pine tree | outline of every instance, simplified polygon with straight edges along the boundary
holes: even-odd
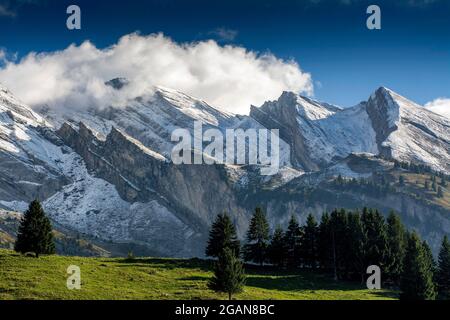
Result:
[[[38,258],[40,254],[55,254],[55,245],[53,239],[52,226],[50,220],[46,215],[39,201],[35,200],[30,203],[28,210],[24,213],[18,232],[17,239],[15,245],[15,251],[23,254],[30,252],[34,253]]]
[[[206,256],[213,257],[218,257],[222,253],[225,248],[229,248],[234,252],[237,257],[240,253],[240,242],[237,237],[235,226],[233,225],[229,216],[225,213],[222,214],[218,215],[210,230],[209,238],[206,250]]]
[[[387,252],[386,263],[386,268],[389,278],[396,284],[400,283],[399,282],[403,267],[403,262],[405,253],[406,241],[406,235],[405,228],[401,221],[400,217],[395,213],[391,212],[386,221],[387,239],[388,248]]]
[[[385,260],[387,256],[388,252],[388,247],[386,231],[386,227],[384,217],[376,210],[364,208],[361,218],[363,226],[367,239],[364,250],[366,259],[365,264],[366,266],[375,265],[379,266],[380,268],[384,269],[385,265]]]
[[[401,174],[399,177],[399,184],[400,186],[404,186],[405,184],[405,180],[403,176]]]
[[[403,270],[400,283],[400,288],[401,292],[400,299],[405,300],[434,300],[436,296],[435,287],[432,273],[429,268],[429,262],[428,264],[425,250],[417,234],[415,232],[410,235],[409,234],[403,266]]]
[[[266,216],[260,208],[256,208],[253,216],[250,223],[249,229],[247,233],[247,242],[244,248],[244,253],[245,261],[252,261],[261,265],[267,260],[267,250],[269,242],[270,237],[269,230],[269,225],[267,221]]]
[[[436,277],[439,295],[439,299],[446,300],[450,300],[450,243],[446,235],[443,240],[439,255],[438,262],[437,276]]]
[[[229,248],[225,248],[221,254],[220,254],[214,270],[214,276],[210,281],[208,285],[210,289],[219,292],[227,293],[230,301],[232,299],[232,295],[238,293],[242,292],[245,281],[245,276],[242,263],[237,256],[236,258],[235,252]]]
[[[434,181],[433,180],[432,186],[432,190],[435,192],[437,192],[437,183]]]
[[[317,267],[318,259],[318,242],[319,234],[318,236],[319,231],[317,222],[312,214],[309,214],[307,218],[306,224],[304,228],[303,227],[304,233],[302,244],[302,253],[304,260],[305,265],[310,267],[314,269]]]
[[[347,225],[347,215],[346,210],[342,209],[340,210],[334,210],[331,214],[330,218],[331,238],[332,259],[334,275],[335,280],[346,275],[348,270],[347,271],[348,264],[346,260],[348,248],[347,247],[348,242]]]
[[[288,266],[292,268],[298,267],[301,262],[301,246],[303,234],[295,216],[292,216],[287,229],[284,240],[285,244],[286,252],[286,261]]]
[[[268,250],[268,258],[270,262],[271,263],[281,268],[284,264],[286,256],[285,249],[284,234],[283,230],[281,226],[277,226],[272,237]]]
[[[439,198],[443,198],[444,196],[443,190],[441,186],[439,186],[437,190],[437,197]]]
[[[360,276],[362,282],[363,282],[366,274],[366,270],[367,266],[364,265],[365,260],[364,254],[365,254],[364,250],[366,241],[366,237],[363,228],[359,212],[348,212],[348,225],[347,227],[348,241],[347,245],[348,249],[346,252],[346,260],[348,264],[349,271]]]
[[[434,281],[436,273],[437,268],[436,263],[434,259],[432,251],[430,247],[426,241],[424,240],[422,243],[422,245],[425,261],[427,268],[432,275],[433,281]]]
[[[332,266],[333,256],[331,246],[332,238],[331,234],[330,221],[330,215],[326,212],[321,216],[321,221],[319,227],[319,237],[318,246],[319,264],[322,269],[327,270],[331,270]]]

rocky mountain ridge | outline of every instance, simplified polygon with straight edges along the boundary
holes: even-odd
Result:
[[[10,210],[23,211],[27,202],[35,198],[41,199],[47,212],[56,223],[80,233],[119,245],[136,245],[166,256],[202,256],[209,226],[218,213],[225,211],[231,214],[240,236],[244,236],[253,206],[262,206],[267,212],[272,225],[283,224],[295,213],[301,222],[310,211],[319,217],[322,212],[337,207],[360,208],[366,205],[378,207],[384,211],[394,209],[409,219],[409,224],[433,242],[441,235],[450,231],[450,208],[444,205],[431,205],[402,193],[377,197],[357,192],[342,192],[329,186],[338,174],[347,178],[367,179],[380,173],[390,173],[393,169],[393,159],[422,164],[448,174],[450,161],[450,120],[430,112],[386,88],[380,88],[366,101],[354,107],[345,109],[286,92],[276,101],[268,102],[259,108],[253,107],[249,116],[232,115],[215,108],[205,102],[166,88],[156,88],[151,95],[137,98],[120,108],[105,107],[101,109],[86,108],[63,112],[38,107],[39,113],[21,103],[2,87],[0,95],[0,207]],[[261,176],[257,166],[223,164],[207,165],[174,165],[169,158],[174,144],[169,137],[175,128],[186,128],[192,131],[194,121],[201,121],[206,128],[214,128],[223,132],[227,129],[280,129],[281,168],[276,176]],[[117,90],[128,84],[124,79],[115,79],[108,83]]]

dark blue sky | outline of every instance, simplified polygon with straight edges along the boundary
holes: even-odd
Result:
[[[99,0],[0,0],[0,47],[21,57],[31,51],[51,51],[65,48],[70,44],[90,40],[98,47],[105,47],[115,43],[122,35],[137,31],[143,34],[162,32],[179,42],[200,40],[212,37],[221,40],[211,31],[221,28],[237,31],[235,39],[228,42],[260,52],[270,52],[283,59],[295,59],[304,71],[310,72],[315,82],[315,98],[345,106],[353,105],[366,98],[377,86],[384,85],[420,103],[424,103],[439,97],[450,97],[450,0],[408,0],[386,1],[342,0],[277,1],[261,0],[222,1],[186,0],[133,0],[121,1]],[[82,11],[82,31],[68,31],[65,26],[67,16],[65,12],[69,4],[78,4]],[[366,9],[369,4],[378,4],[382,11],[382,31],[371,31],[366,28]]]

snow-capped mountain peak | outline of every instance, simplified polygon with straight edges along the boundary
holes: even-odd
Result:
[[[4,87],[0,84],[0,113],[7,113],[9,117],[20,122],[24,124],[35,126],[42,125],[48,125],[43,117],[42,117],[15,97],[8,89]]]

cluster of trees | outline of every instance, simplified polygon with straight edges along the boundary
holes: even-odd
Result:
[[[439,298],[450,299],[450,245],[446,236],[443,241],[438,263],[435,262],[430,248],[415,232],[408,232],[397,214],[391,212],[386,220],[378,210],[365,208],[361,213],[357,211],[335,210],[330,214],[324,213],[319,224],[312,215],[307,216],[306,224],[301,226],[293,215],[286,230],[278,226],[272,234],[265,215],[261,209],[257,208],[250,222],[245,243],[241,246],[230,218],[225,214],[219,215],[211,230],[206,255],[212,257],[219,257],[218,265],[222,264],[221,270],[231,270],[231,265],[239,264],[239,272],[233,280],[231,275],[227,276],[228,284],[232,283],[241,289],[243,270],[238,258],[261,265],[267,263],[283,268],[305,268],[333,274],[335,279],[358,280],[365,281],[367,266],[376,265],[382,269],[384,283],[401,288],[401,299],[435,299],[439,292]],[[224,251],[234,258],[226,268]],[[218,273],[216,268],[215,279],[224,278],[223,274]],[[233,290],[221,290],[226,293]]]
[[[439,183],[438,183],[436,175],[432,175],[431,177],[430,175],[430,179],[425,181],[424,188],[427,190],[431,190],[437,193],[437,197],[442,198],[444,195],[443,191],[443,187],[447,187],[447,181],[445,177],[446,176],[442,176]]]
[[[340,175],[333,180],[333,184],[336,188],[353,191],[360,191],[371,194],[377,197],[385,196],[392,192],[396,192],[395,183],[390,183],[382,174],[376,181],[373,179],[358,179],[354,178],[350,179],[345,179]],[[432,174],[429,179],[426,180],[424,184],[424,189],[428,191],[434,191],[439,199],[444,197],[444,188],[448,187],[447,176],[440,174]],[[397,185],[401,187],[405,186],[405,178],[403,175],[399,175]],[[415,184],[419,184],[418,180]]]
[[[385,177],[381,175],[379,183],[371,179],[355,179],[357,178],[347,179],[343,178],[342,175],[338,175],[333,181],[334,186],[340,189],[369,193],[377,197],[381,197],[396,191],[395,187],[384,178]]]
[[[401,169],[418,174],[427,174],[436,175],[442,177],[444,177],[444,179],[448,178],[448,174],[447,176],[444,172],[438,172],[434,170],[429,166],[422,164],[418,164],[406,162],[402,162],[395,160],[394,161],[394,167],[397,169]]]
[[[401,162],[396,160],[394,163],[394,167],[398,169],[403,169],[413,173],[430,175],[430,179],[426,180],[424,188],[427,190],[431,190],[437,193],[437,197],[441,198],[445,195],[443,193],[443,188],[447,188],[449,177],[446,173],[442,172],[438,172],[434,170],[430,167],[425,165],[405,162]],[[438,177],[440,180],[440,182],[437,181]]]

